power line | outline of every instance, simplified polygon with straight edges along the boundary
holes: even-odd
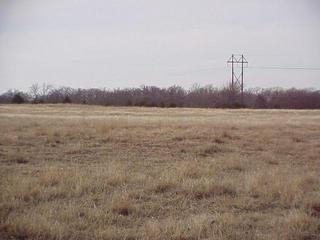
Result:
[[[278,66],[251,66],[248,68],[255,69],[262,69],[279,70],[308,70],[319,71],[320,69],[320,67],[294,67]]]
[[[313,71],[320,71],[320,67],[299,67],[281,66],[244,66],[249,69],[266,70],[294,70]],[[192,68],[187,70],[179,71],[172,73],[175,75],[181,75],[194,74],[211,71],[218,70],[222,70],[227,69],[227,66],[212,66],[214,67],[200,68]],[[236,65],[235,68],[237,67]]]

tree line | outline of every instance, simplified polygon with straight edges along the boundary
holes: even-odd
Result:
[[[243,107],[250,108],[267,108],[290,109],[320,109],[320,91],[312,89],[297,89],[293,88],[289,89],[274,88],[264,89],[247,89],[242,95],[239,89],[235,89],[230,86],[219,88],[213,87],[212,85],[202,86],[195,84],[188,90],[176,85],[166,88],[161,88],[154,86],[143,86],[136,88],[112,89],[114,90],[92,88],[92,89],[78,89],[67,87],[63,87],[55,88],[50,85],[46,84],[41,85],[37,84],[33,84],[28,91],[10,90],[0,95],[0,103],[31,103],[35,104],[48,103],[68,103],[98,105],[111,106],[135,106],[158,107],[186,107],[209,108],[239,108]]]

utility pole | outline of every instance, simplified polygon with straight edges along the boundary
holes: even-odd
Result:
[[[234,56],[232,53],[232,62],[231,60],[232,66],[232,90],[234,86]]]
[[[240,90],[241,96],[241,104],[243,107],[244,103],[244,96],[243,92],[244,88],[244,67],[248,65],[248,63],[243,54],[239,55],[232,54],[232,55],[227,62],[229,65],[230,63],[232,68],[231,71],[231,79],[232,97],[232,101],[234,101],[235,96],[234,96],[236,92]],[[240,63],[241,65],[241,70],[240,75],[235,73],[235,66],[238,67]]]
[[[244,101],[243,90],[244,86],[243,88],[243,82],[244,68],[243,70],[244,66],[244,57],[242,53],[241,60],[241,102],[242,106],[244,105]],[[248,63],[247,60],[246,63]]]

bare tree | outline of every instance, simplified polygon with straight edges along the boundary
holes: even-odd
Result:
[[[114,90],[102,89],[75,89],[67,87],[53,88],[51,85],[45,84],[40,85],[36,83],[31,86],[29,91],[30,95],[20,92],[28,103],[31,96],[32,102],[39,103],[56,103],[69,102],[81,104],[111,105],[116,106],[136,106],[159,107],[193,107],[210,108],[217,107],[230,108],[241,107],[240,96],[239,90],[233,88],[229,85],[222,88],[214,88],[212,85],[202,86],[195,84],[187,91],[179,86],[173,86],[166,88],[161,88],[154,86],[142,86],[138,88],[112,89]],[[320,91],[312,89],[288,89],[273,88],[269,89],[250,89],[245,91],[243,96],[244,103],[247,108],[273,108],[312,109],[320,109]],[[0,96],[0,103],[10,103],[12,98],[17,91],[8,91]]]
[[[29,90],[29,92],[31,96],[34,103],[38,102],[38,101],[40,94],[40,88],[38,83],[33,83],[35,84],[32,84]]]
[[[49,85],[45,83],[43,83],[40,89],[40,94],[42,98],[45,98],[48,94],[53,88],[53,86],[51,85]]]

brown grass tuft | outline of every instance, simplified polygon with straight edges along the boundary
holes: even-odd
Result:
[[[179,162],[176,164],[176,168],[177,174],[178,175],[183,178],[199,178],[201,175],[202,174],[201,164],[199,161],[193,160],[195,161],[185,161]]]
[[[156,181],[152,184],[152,189],[157,193],[163,193],[171,190],[175,188],[177,185],[175,181],[176,180],[169,177],[171,176],[162,176]]]
[[[236,191],[234,187],[230,184],[226,182],[221,181],[217,181],[204,178],[200,179],[192,180],[187,180],[183,182],[183,188],[186,194],[192,196],[197,199],[208,198],[210,197],[223,196],[221,195],[233,197],[236,195]]]
[[[113,196],[111,204],[111,208],[112,212],[116,213],[123,216],[127,216],[135,212],[135,208],[131,200],[130,200],[128,195],[124,193],[122,193],[122,194]]]
[[[277,237],[280,239],[296,240],[305,239],[315,239],[315,240],[319,239],[320,233],[320,221],[317,219],[309,216],[304,212],[300,210],[291,210],[286,216],[282,218],[277,231]]]
[[[211,156],[216,154],[225,152],[225,149],[219,145],[213,144],[215,145],[212,145],[201,147],[198,149],[198,152],[199,156],[205,157],[207,156]]]

